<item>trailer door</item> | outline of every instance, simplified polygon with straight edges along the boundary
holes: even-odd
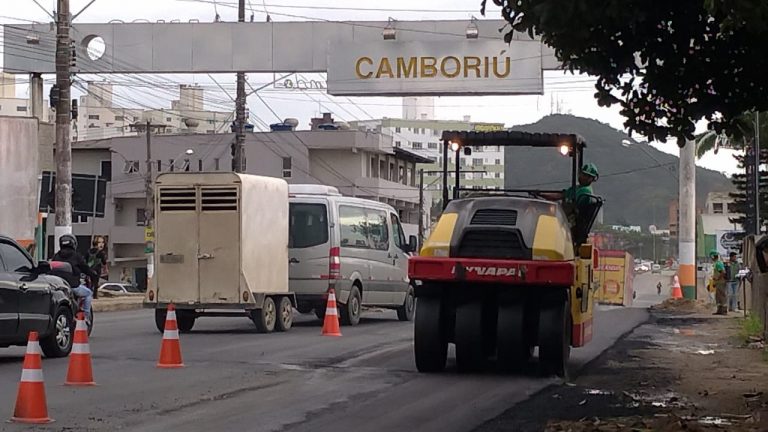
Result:
[[[198,263],[200,303],[236,303],[242,301],[240,289],[240,235],[239,190],[238,184],[225,186],[200,186],[200,206],[198,232],[199,248],[197,259]]]
[[[185,187],[169,187],[159,187],[159,196],[157,200],[159,212],[156,217],[156,254],[158,258],[156,264],[155,279],[158,301],[162,302],[185,303],[197,302],[199,298],[198,285],[198,236],[197,192],[195,186]]]

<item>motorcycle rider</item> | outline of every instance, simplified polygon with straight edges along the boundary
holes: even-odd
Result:
[[[89,324],[91,321],[91,307],[93,296],[93,291],[86,286],[81,284],[80,275],[85,274],[93,281],[98,282],[99,275],[94,272],[88,265],[84,257],[77,252],[78,243],[76,237],[70,234],[60,236],[59,243],[60,250],[54,256],[52,261],[57,261],[66,262],[71,265],[73,273],[68,273],[60,275],[70,286],[74,294],[79,298],[83,298],[83,311]]]
[[[656,287],[657,289],[657,295],[661,295],[662,287],[662,283],[660,282],[659,281]]]

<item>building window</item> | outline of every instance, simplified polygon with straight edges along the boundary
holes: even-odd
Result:
[[[440,131],[438,130],[433,130],[432,132],[433,136],[440,136]]]
[[[428,142],[428,148],[433,150],[438,148],[438,144],[434,142],[430,142],[429,144]]]
[[[168,122],[171,122],[172,120],[172,118],[170,117],[166,117],[166,121]]]
[[[198,161],[198,171],[201,172],[203,171],[203,162],[200,158]]]
[[[110,160],[100,161],[100,177],[108,181],[111,181],[111,173],[112,175],[111,168],[112,164]]]
[[[124,116],[115,116],[115,121],[119,121],[120,122],[124,121]]]
[[[497,165],[501,165],[501,159],[495,159],[495,164]]]
[[[480,153],[484,152],[484,146],[476,146],[478,147],[473,147],[473,149],[476,153]]]
[[[472,161],[472,165],[476,166],[480,166],[483,165],[483,159],[481,158],[473,158]]]
[[[169,169],[172,173],[173,172],[175,168],[174,164],[174,160],[173,159],[169,159]]]
[[[114,123],[108,122],[107,124],[106,122],[106,127],[109,128],[114,126]]]
[[[220,160],[219,158],[215,158],[214,161],[214,169],[217,171],[221,170],[220,169]]]
[[[401,146],[401,141],[395,141],[395,147],[400,148]]]
[[[139,160],[138,162],[137,160],[129,161],[125,160],[124,165],[123,172],[126,174],[138,174],[140,170]]]
[[[401,129],[400,127],[396,127],[395,129],[395,133],[401,133]]]
[[[283,157],[282,160],[282,177],[285,178],[291,178],[292,176],[292,158],[290,157]]]
[[[417,150],[421,150],[423,147],[421,142],[412,142],[412,149]]]
[[[501,178],[501,174],[500,172],[496,172],[495,174],[495,178],[499,179]]]
[[[371,157],[370,162],[370,173],[369,177],[372,178],[377,178],[379,177],[378,168],[379,168],[376,157]]]
[[[27,106],[17,106],[16,108],[17,112],[27,112]]]
[[[191,166],[189,158],[184,160],[183,170],[188,172],[191,170]]]
[[[723,214],[724,212],[724,208],[723,203],[713,203],[713,213],[716,214]]]
[[[99,120],[100,118],[100,116],[98,115],[88,115],[88,119],[91,120]]]
[[[158,173],[162,171],[162,164],[161,160],[156,160],[156,169]]]
[[[206,121],[208,122],[207,123],[212,125],[215,124],[215,121],[210,119]]]

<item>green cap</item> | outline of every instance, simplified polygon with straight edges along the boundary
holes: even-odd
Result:
[[[719,252],[715,249],[713,249],[709,252],[709,256],[712,258],[718,256],[719,256]]]
[[[599,175],[598,169],[594,163],[588,163],[582,166],[581,172],[588,175],[592,177],[596,180],[598,179]]]

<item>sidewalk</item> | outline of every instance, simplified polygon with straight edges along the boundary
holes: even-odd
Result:
[[[743,315],[733,313],[726,317],[713,316],[708,312],[681,313],[677,311],[653,310],[651,321],[639,327],[586,368],[581,376],[564,385],[553,386],[477,429],[483,432],[506,431],[545,431],[549,432],[624,431],[768,431],[768,394],[762,393],[768,386],[768,356],[762,343],[746,337]]]

